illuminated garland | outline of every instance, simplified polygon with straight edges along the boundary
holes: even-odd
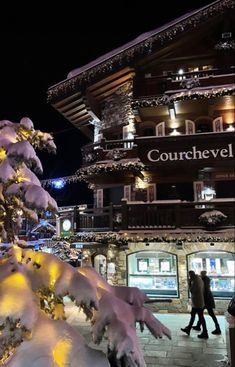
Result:
[[[160,105],[167,105],[177,101],[191,100],[206,99],[215,98],[229,95],[233,95],[235,91],[235,86],[227,88],[215,88],[217,89],[198,91],[188,90],[178,93],[171,95],[172,96],[165,95],[158,97],[152,97],[136,100],[132,103],[132,108],[141,107],[154,107]]]
[[[40,180],[42,187],[48,187],[50,186],[56,189],[61,189],[67,184],[74,183],[82,181],[87,181],[88,177],[91,176],[98,175],[104,173],[108,173],[122,171],[130,171],[134,173],[138,173],[142,171],[145,167],[143,163],[137,160],[125,162],[118,161],[120,162],[111,162],[104,164],[98,164],[83,168],[77,170],[76,175],[66,176],[57,178]]]
[[[71,242],[95,242],[103,244],[114,244],[120,246],[125,246],[129,243],[145,242],[166,243],[175,243],[179,241],[188,243],[199,242],[234,242],[235,236],[222,233],[213,235],[204,233],[185,233],[181,234],[173,233],[169,234],[165,233],[154,236],[145,236],[136,235],[135,237],[131,236],[130,237],[124,234],[122,235],[114,232],[100,233],[96,233],[92,232],[90,233],[82,232],[66,238],[66,241]],[[56,240],[61,241],[65,240],[65,238],[56,238]]]
[[[147,56],[156,50],[158,50],[168,43],[188,31],[192,30],[194,31],[197,26],[214,16],[223,12],[227,9],[234,9],[234,0],[222,0],[224,1],[219,1],[199,11],[195,11],[195,13],[172,25],[160,30],[156,30],[156,33],[144,40],[112,56],[108,59],[97,65],[77,75],[50,88],[48,92],[48,102],[54,102],[63,96],[65,96],[81,88],[82,85],[91,83],[101,79],[106,74],[113,73],[114,71],[131,63],[133,59],[138,59]]]
[[[105,173],[110,173],[124,171],[130,171],[134,173],[138,173],[142,171],[145,167],[143,163],[137,160],[134,161],[122,162],[121,161],[117,162],[111,162],[104,164],[97,164],[87,167],[79,169],[76,173],[78,176],[78,181],[87,181],[90,175],[91,176],[99,175]]]

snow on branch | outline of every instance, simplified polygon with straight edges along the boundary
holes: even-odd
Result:
[[[109,367],[108,360],[102,352],[94,350],[87,346],[85,339],[76,331],[62,319],[48,317],[44,309],[38,307],[42,304],[41,293],[32,288],[37,284],[40,285],[41,281],[36,281],[37,277],[43,277],[38,262],[36,267],[34,258],[34,268],[37,269],[37,275],[32,275],[32,269],[27,269],[31,262],[26,259],[24,264],[19,261],[22,256],[28,257],[26,253],[22,253],[21,249],[13,247],[5,258],[0,261],[0,324],[1,328],[0,341],[0,364],[9,367],[49,367],[54,366],[89,367],[93,365],[97,367]],[[45,266],[42,265],[43,271],[46,272],[46,266],[53,267],[57,267],[49,261],[45,261]],[[82,293],[81,284],[81,280],[76,290],[76,293]],[[88,287],[88,281],[85,277],[83,287]],[[76,278],[76,271],[70,266],[70,270]],[[59,266],[64,271],[61,261]],[[46,253],[41,256],[47,258]]]
[[[41,187],[41,183],[37,177],[31,170],[33,168],[38,172],[42,173],[42,165],[39,158],[36,154],[35,149],[46,149],[51,152],[56,152],[56,147],[51,135],[34,129],[33,122],[27,117],[20,119],[20,123],[16,123],[6,120],[0,121],[0,200],[2,204],[0,211],[0,235],[3,240],[14,241],[22,222],[22,215],[34,221],[38,221],[37,211],[58,211],[56,201]]]

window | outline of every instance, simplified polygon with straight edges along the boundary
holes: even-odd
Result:
[[[143,136],[154,136],[155,134],[154,129],[152,128],[148,128],[150,127],[146,128],[143,130]]]
[[[188,255],[187,259],[188,265],[188,270],[194,270],[198,274],[200,274],[201,270],[206,270],[208,275],[211,279],[211,289],[215,298],[230,298],[234,295],[235,287],[235,255],[232,253],[220,251],[205,251],[203,252],[199,252]]]
[[[192,183],[188,183],[183,182],[179,183],[171,183],[173,184],[163,183],[157,184],[157,196],[158,200],[180,200],[193,201],[193,187]]]
[[[177,256],[166,252],[156,251],[141,251],[128,255],[127,259],[128,265],[128,285],[134,287],[138,287],[147,294],[147,296],[154,298],[157,297],[178,297],[178,289],[177,266]]]

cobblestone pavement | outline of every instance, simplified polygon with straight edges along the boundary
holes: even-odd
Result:
[[[209,336],[209,340],[202,340],[197,338],[198,332],[192,330],[190,336],[183,333],[179,328],[184,327],[188,324],[190,314],[155,314],[156,317],[172,331],[172,341],[166,338],[160,339],[155,339],[147,329],[142,334],[138,329],[138,333],[144,354],[147,367],[175,367],[179,366],[190,367],[222,367],[226,365],[225,361],[227,353],[226,340],[225,334],[227,326],[224,316],[218,316],[218,320],[221,326],[222,334],[218,336],[211,335],[211,331],[215,329],[212,319],[206,315],[206,320]],[[91,328],[89,322],[86,322],[85,318],[71,302],[66,305],[66,313],[68,322],[74,327],[78,329],[80,333],[84,336],[88,343],[93,348],[105,351],[107,346],[104,340],[99,346],[93,344],[91,337]]]

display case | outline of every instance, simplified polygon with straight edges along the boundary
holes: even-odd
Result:
[[[199,252],[188,255],[188,270],[193,270],[200,275],[201,270],[206,270],[208,275],[211,280],[211,289],[213,294],[215,298],[230,298],[234,295],[235,289],[235,255],[232,253],[221,251],[205,251],[203,252]]]
[[[153,298],[156,297],[178,297],[178,289],[177,266],[176,255],[164,252],[155,251],[141,251],[143,252],[138,252],[128,255],[128,285],[133,287],[137,287],[144,291],[148,296]]]

